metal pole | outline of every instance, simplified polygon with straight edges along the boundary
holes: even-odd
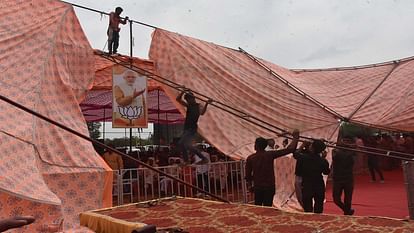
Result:
[[[247,193],[248,192],[247,189],[246,181],[245,176],[246,176],[245,171],[245,162],[246,161],[242,160],[240,162],[241,172],[240,170],[241,174],[241,178],[242,190],[243,203],[247,204],[246,203],[248,202]]]
[[[132,140],[132,128],[130,128],[129,131],[130,135],[129,136],[129,149],[130,147],[129,151],[131,155],[132,152],[132,143],[133,145]]]
[[[409,217],[412,221],[414,218],[414,164],[413,162],[403,161],[402,164],[403,165],[404,181],[405,183],[407,196],[408,204]]]
[[[160,132],[161,134],[160,125],[161,127],[160,122],[160,91],[161,90],[157,89],[157,102],[158,100],[157,109],[157,124],[158,128],[157,126],[158,137],[157,135],[158,148],[160,148],[160,135],[161,137]]]
[[[106,109],[105,111],[106,106],[104,106],[103,111],[104,111],[103,114],[103,141],[105,144],[105,129],[106,123],[105,125],[106,121]]]
[[[132,24],[133,24],[132,20],[129,20],[130,32],[130,68],[134,67],[133,66],[133,37]],[[131,127],[129,129],[130,133],[129,138],[129,151],[131,155],[132,153],[132,125],[131,123]],[[132,123],[132,120],[131,122]]]
[[[169,137],[169,127],[168,116],[168,112],[166,112],[166,124],[167,138],[167,142],[169,143],[170,142]]]

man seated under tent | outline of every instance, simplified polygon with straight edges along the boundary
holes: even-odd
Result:
[[[246,180],[247,180],[249,189],[253,189],[255,198],[255,205],[272,206],[274,194],[275,194],[275,186],[274,165],[273,160],[280,157],[293,153],[296,149],[298,143],[299,135],[299,131],[295,130],[292,134],[294,138],[287,148],[278,150],[273,150],[267,151],[265,150],[269,142],[264,138],[260,137],[256,139],[255,144],[255,148],[256,152],[248,157],[246,163]]]
[[[193,93],[188,91],[183,91],[177,96],[176,100],[182,105],[187,108],[186,112],[186,116],[184,124],[184,129],[179,141],[178,142],[178,146],[182,149],[183,155],[184,163],[188,164],[190,163],[188,153],[189,150],[194,153],[198,155],[206,164],[207,160],[203,154],[197,149],[192,146],[192,141],[197,132],[198,124],[199,117],[205,113],[207,108],[207,105],[213,101],[211,100],[207,101],[203,107],[198,103],[196,101],[195,97]],[[185,101],[181,98],[184,96]]]

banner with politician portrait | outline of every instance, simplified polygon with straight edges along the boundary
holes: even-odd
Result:
[[[134,71],[119,65],[113,67],[112,91],[113,95],[112,110],[113,113],[112,122],[114,128],[145,128],[148,126],[147,95],[147,80],[146,76],[141,75]]]

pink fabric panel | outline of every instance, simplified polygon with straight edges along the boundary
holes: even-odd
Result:
[[[53,36],[59,27],[59,20],[69,9],[61,3],[45,3],[45,1],[24,2],[8,1],[2,1],[2,8],[0,8],[0,26],[6,30],[0,40],[1,51],[8,51],[0,54],[1,74],[0,81],[1,94],[30,108],[36,110],[39,99],[39,94],[46,64],[45,59],[53,49]],[[24,198],[49,203],[60,204],[60,200],[50,191],[44,183],[41,175],[41,171],[37,166],[38,152],[33,137],[35,120],[32,116],[21,111],[4,102],[0,102],[0,118],[3,122],[0,126],[1,136],[1,161],[5,161],[0,165],[6,169],[0,169],[0,177],[8,177],[2,180],[1,189],[6,192],[14,194]],[[35,16],[39,20],[34,22]],[[22,178],[21,174],[26,174]]]
[[[8,134],[0,133],[0,146],[2,153],[0,153],[0,190],[15,196],[28,199],[34,201],[57,205],[61,205],[61,200],[50,190],[44,181],[40,170],[38,166],[36,166],[39,154],[34,145]]]
[[[414,131],[414,78],[413,80],[414,72],[414,60],[409,60],[399,64],[391,74],[375,93],[362,107],[352,119],[356,121],[378,125],[388,128],[398,129],[408,131]]]
[[[351,120],[349,121],[376,127],[404,131],[413,131],[414,114],[413,99],[413,91],[411,87],[413,84],[412,77],[414,66],[413,57],[402,61],[394,71],[393,68],[397,65],[391,62],[357,67],[353,67],[311,70],[299,70],[291,71],[265,61],[262,61],[273,70],[299,89],[340,115]],[[385,79],[384,83],[380,83]],[[380,84],[380,88],[376,89]]]
[[[71,173],[69,174],[65,173],[45,175],[45,179],[48,184],[50,189],[57,195],[62,198],[62,203],[61,207],[62,215],[64,220],[63,225],[63,229],[70,229],[79,226],[79,213],[80,213],[102,207],[102,193],[104,182],[104,176],[100,173],[94,171],[90,172]]]
[[[305,98],[275,78],[240,52],[177,34],[157,29],[154,34],[150,51],[150,58],[156,62],[157,72],[163,77],[167,77],[171,80],[219,101],[241,110],[275,126],[288,130],[298,128],[306,134],[321,137],[329,138],[328,134],[332,134],[335,130],[338,122],[333,116]],[[200,118],[199,130],[205,138],[223,152],[237,158],[245,158],[254,151],[251,145],[257,136],[271,137],[275,135],[260,127],[250,124],[243,120],[214,107],[210,106],[206,114]],[[173,100],[178,93],[170,88],[165,88],[167,95]],[[321,134],[312,132],[321,128],[328,129]]]
[[[49,205],[31,201],[17,197],[13,195],[9,195],[5,193],[0,192],[0,205],[1,219],[5,218],[20,215],[27,215],[36,217],[36,222],[32,224],[19,229],[12,232],[30,233],[37,232],[45,232],[44,228],[53,226],[58,228],[63,219],[62,214],[61,207],[57,205]]]
[[[72,7],[59,1],[34,0],[26,1],[2,0],[0,10],[0,27],[4,29],[0,38],[0,90],[3,95],[83,134],[88,135],[87,127],[79,106],[88,89],[92,87],[94,74],[94,65],[93,52],[82,30]],[[0,211],[0,218],[14,214],[26,213],[26,207],[33,206],[33,212],[39,219],[39,224],[66,219],[67,227],[77,225],[77,215],[86,208],[93,209],[102,208],[104,178],[108,167],[95,151],[90,143],[63,131],[4,102],[0,102],[0,148],[1,152],[0,157],[0,188],[3,194],[9,197],[0,198],[0,206],[8,206]],[[90,192],[80,189],[86,184],[95,190]],[[60,210],[47,215],[51,205]],[[96,183],[89,184],[91,176]],[[62,178],[66,182],[59,182],[58,176]],[[81,207],[75,206],[82,203]]]
[[[392,66],[382,66],[373,68],[353,69],[323,70],[292,73],[294,74],[286,79],[301,90],[340,115],[348,118],[371,93],[382,80],[391,70]]]

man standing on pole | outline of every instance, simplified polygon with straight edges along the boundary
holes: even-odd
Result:
[[[109,26],[107,31],[108,39],[108,44],[109,54],[116,54],[119,44],[119,33],[120,31],[119,24],[126,24],[127,20],[129,19],[127,15],[123,21],[120,16],[123,10],[121,7],[116,7],[115,12],[111,12],[109,16]]]

